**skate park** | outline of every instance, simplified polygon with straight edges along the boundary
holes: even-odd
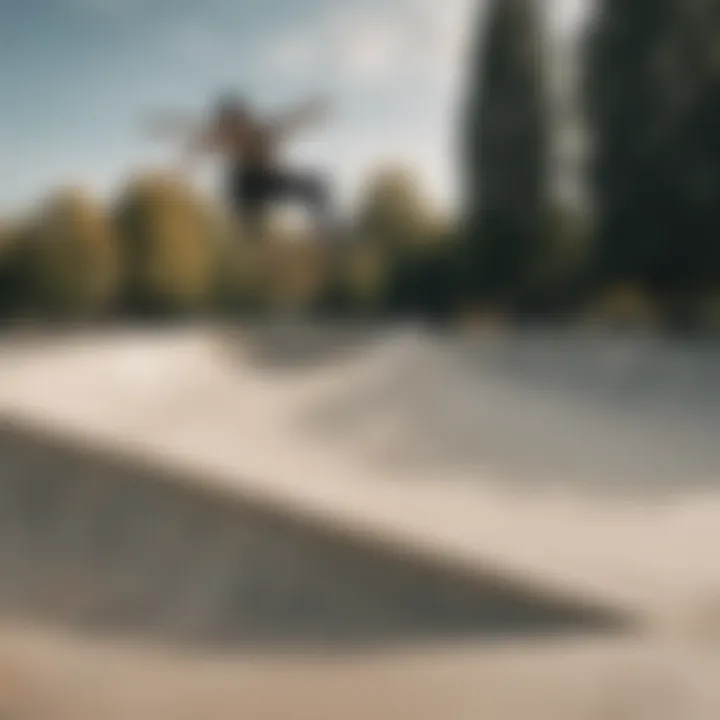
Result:
[[[422,675],[449,663],[448,686],[428,688],[428,704],[459,682],[475,698],[466,707],[506,713],[513,681],[536,666],[556,685],[555,717],[590,699],[576,689],[596,673],[638,675],[638,682],[669,684],[682,699],[688,665],[700,664],[692,682],[714,675],[720,581],[715,556],[720,458],[712,433],[720,406],[713,376],[717,350],[711,345],[673,347],[658,339],[596,337],[591,334],[450,336],[416,326],[379,328],[278,323],[240,328],[217,327],[65,333],[8,341],[2,351],[2,582],[0,605],[13,667],[27,659],[26,680],[66,672],[63,688],[89,675],[93,652],[130,683],[132,663],[146,663],[169,682],[230,685],[231,668],[255,659],[295,683],[320,683],[335,674],[356,688],[384,667],[398,685],[386,700]],[[475,663],[489,663],[500,678],[498,693],[470,691]],[[237,670],[263,708],[273,694],[260,690],[265,674]],[[334,713],[342,697],[326,693],[316,712]],[[567,665],[584,666],[583,681],[568,679]]]

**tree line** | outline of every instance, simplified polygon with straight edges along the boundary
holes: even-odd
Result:
[[[656,323],[671,329],[716,328],[720,319],[720,75],[720,0],[598,0],[580,42],[580,117],[589,137],[589,161],[581,181],[588,190],[589,206],[586,216],[559,204],[552,193],[551,132],[548,92],[550,63],[547,5],[533,0],[493,0],[478,41],[464,127],[467,208],[463,219],[469,266],[469,290],[480,305],[499,306],[518,314],[561,316],[599,308]]]
[[[0,317],[6,321],[25,319],[85,321],[109,318],[167,318],[225,314],[248,315],[283,312],[323,315],[376,316],[398,311],[432,310],[437,260],[450,253],[455,237],[451,223],[428,205],[416,176],[404,168],[387,166],[369,178],[341,252],[319,242],[309,231],[271,226],[261,239],[246,236],[239,224],[175,176],[153,173],[132,179],[109,207],[78,189],[59,190],[27,217],[0,225]]]
[[[552,72],[546,3],[535,0],[492,0],[479,28],[470,65],[461,132],[462,210],[452,221],[433,212],[415,176],[398,168],[384,168],[368,180],[350,231],[351,240],[341,258],[317,242],[294,242],[291,231],[276,229],[264,243],[243,242],[242,233],[189,188],[165,176],[148,176],[132,180],[111,207],[104,207],[81,192],[59,192],[30,217],[0,227],[0,317],[38,317],[177,316],[209,313],[258,314],[280,310],[313,314],[376,316],[420,315],[436,319],[499,317],[517,321],[574,320],[646,324],[671,329],[720,329],[720,249],[716,237],[720,224],[720,54],[717,50],[720,0],[596,0],[595,14],[581,38],[579,123],[587,132],[590,159],[578,181],[587,189],[588,205],[582,209],[562,201],[554,191],[552,144],[555,127],[549,90]]]

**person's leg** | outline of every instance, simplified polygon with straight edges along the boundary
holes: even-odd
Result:
[[[269,195],[269,183],[266,177],[255,171],[240,168],[233,174],[231,191],[233,210],[242,229],[243,238],[254,243],[258,242],[265,236]]]

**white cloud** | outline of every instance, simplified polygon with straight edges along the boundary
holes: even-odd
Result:
[[[424,0],[407,0],[402,3],[389,3],[383,8],[346,7],[318,17],[313,21],[279,36],[271,43],[264,59],[270,70],[292,77],[329,77],[340,83],[351,83],[367,86],[385,86],[403,79],[420,78],[430,81],[444,81],[457,72],[467,36],[468,21],[473,3],[469,0],[445,0],[441,3]]]
[[[279,79],[302,85],[324,85],[349,98],[356,94],[377,93],[378,101],[367,106],[367,125],[349,115],[346,122],[340,116],[330,135],[324,135],[325,145],[318,146],[306,159],[322,162],[324,157],[333,166],[348,201],[352,198],[369,170],[385,162],[404,162],[414,167],[426,181],[433,196],[451,205],[456,194],[454,149],[449,138],[455,138],[454,115],[466,65],[463,57],[468,41],[477,29],[478,0],[387,0],[385,7],[372,9],[364,5],[346,6],[316,17],[312,21],[276,36],[265,48],[259,59],[261,65]],[[404,99],[389,109],[385,103],[397,88]]]
[[[367,104],[368,113],[378,115],[364,124],[365,118],[337,117],[334,138],[324,133],[322,143],[310,149],[308,161],[326,161],[337,170],[345,187],[354,187],[369,167],[385,158],[414,159],[439,195],[449,198],[455,196],[455,115],[468,64],[464,55],[482,20],[477,14],[487,8],[487,0],[386,0],[385,6],[372,8],[360,0],[354,3],[344,3],[275,34],[239,44],[233,27],[176,22],[167,32],[167,45],[174,55],[191,61],[191,66],[212,69],[214,78],[224,68],[252,68],[251,72],[271,86],[290,83],[299,87],[319,85],[351,100],[377,92],[379,102]],[[567,39],[583,18],[587,0],[547,0],[553,3],[551,18],[556,37]],[[410,102],[405,109],[395,103],[390,111],[383,103],[396,89]],[[109,2],[113,0],[85,0],[89,2]]]

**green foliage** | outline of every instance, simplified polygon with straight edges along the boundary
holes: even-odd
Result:
[[[403,248],[391,256],[385,288],[385,310],[393,314],[420,316],[430,319],[442,321],[450,319],[459,306],[461,298],[461,264],[462,258],[455,243],[449,241]]]
[[[538,245],[536,253],[529,264],[523,283],[518,309],[524,317],[541,319],[567,317],[588,301],[589,288],[588,266],[590,255],[589,228],[586,219],[576,211],[556,204],[549,211],[545,219],[541,241]]]
[[[216,280],[213,295],[213,304],[221,314],[233,314],[244,313],[257,309],[259,290],[257,261],[255,255],[251,252],[252,248],[240,243],[226,242],[218,250]]]
[[[7,224],[0,229],[0,317],[10,319],[29,311],[32,301],[32,290],[31,286],[32,274],[30,250],[31,234],[31,228],[28,222],[16,222]]]
[[[346,313],[373,315],[383,312],[441,317],[448,314],[459,293],[460,281],[454,226],[433,211],[415,175],[405,167],[386,167],[378,170],[366,184],[358,216],[356,245],[346,253],[339,271],[329,289],[327,304]]]
[[[543,238],[543,225],[547,210],[547,140],[543,34],[534,0],[495,0],[490,7],[487,28],[478,39],[478,51],[470,87],[465,120],[464,153],[466,188],[465,229],[466,241],[470,246],[466,251],[467,292],[478,302],[513,305],[522,292],[529,265],[535,258]]]
[[[279,238],[274,242],[262,246],[262,283],[264,304],[267,308],[280,311],[306,314],[315,307],[326,285],[328,273],[330,272],[329,259],[322,246],[305,237],[295,238],[289,237],[284,240]]]
[[[126,271],[125,282],[126,304],[132,311],[147,314],[168,314],[200,311],[207,308],[212,299],[218,260],[216,226],[207,208],[189,189],[174,179],[158,176],[148,176],[134,181],[126,189],[120,201],[116,214],[122,240]]]
[[[387,287],[390,271],[390,252],[388,248],[375,243],[360,243],[343,248],[341,252],[334,252],[330,249],[325,249],[325,271],[323,288],[315,307],[320,313],[338,316],[370,317],[378,314],[385,308]]]
[[[259,309],[258,300],[260,283],[257,250],[253,244],[248,243],[240,225],[232,218],[219,215],[214,220],[212,235],[215,241],[211,243],[210,249],[213,267],[213,280],[209,302],[213,309],[224,315],[242,314]]]
[[[119,274],[118,240],[113,227],[101,206],[78,191],[69,190],[57,194],[49,200],[25,237],[27,291],[31,293],[35,307],[47,315],[55,317],[82,318],[94,316],[111,310],[117,297]]]
[[[720,65],[717,51],[718,3],[681,0],[640,0],[632,2],[601,0],[587,47],[587,109],[594,136],[595,157],[592,181],[599,216],[597,266],[605,284],[638,279],[667,299],[713,287],[720,279],[720,254],[715,237],[720,219],[720,143],[716,132],[720,118]]]
[[[391,271],[390,263],[391,259],[390,253],[385,249],[368,245],[358,245],[348,255],[345,271],[348,293],[356,310],[362,314],[374,314],[380,311],[385,300]]]
[[[428,202],[415,175],[405,167],[387,167],[378,170],[366,183],[358,215],[358,233],[363,242],[374,244],[389,251],[405,246],[423,243],[432,235],[434,219],[431,215]]]
[[[701,299],[698,312],[701,329],[714,335],[720,335],[720,290],[716,290]]]
[[[660,322],[660,309],[648,291],[641,283],[633,282],[608,286],[601,294],[597,300],[591,304],[585,315],[585,321],[590,324],[605,328],[623,330],[656,329]]]

